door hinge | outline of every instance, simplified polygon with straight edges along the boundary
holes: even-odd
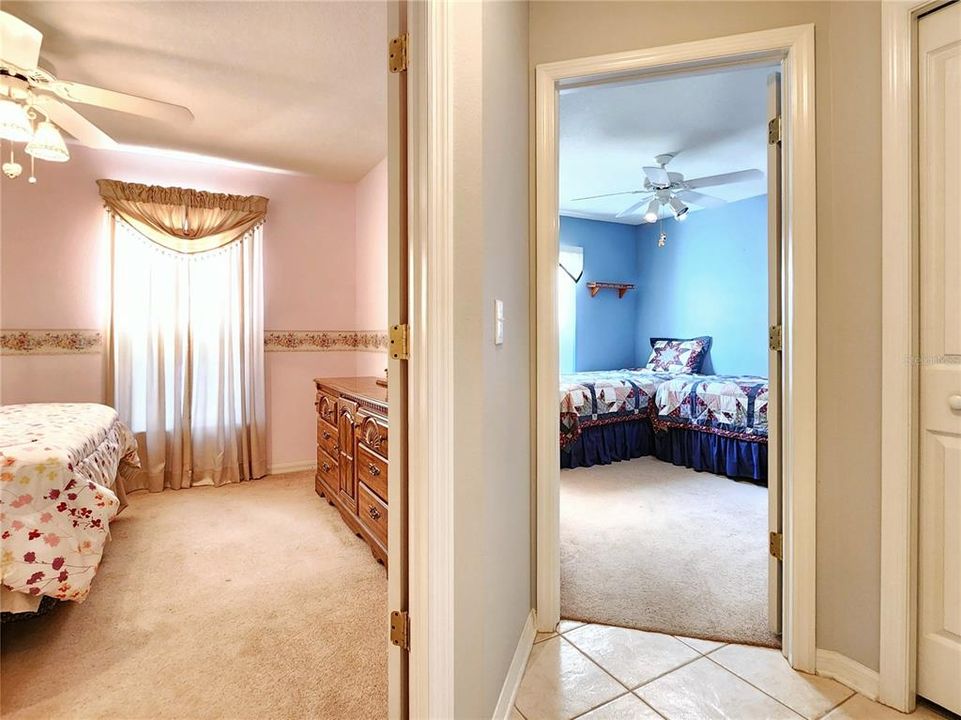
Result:
[[[776,144],[781,142],[782,138],[782,119],[780,115],[779,115],[769,120],[768,126],[768,140],[769,144]]]
[[[782,338],[782,327],[779,323],[778,325],[769,326],[769,349],[775,351],[781,352],[783,345]]]
[[[409,360],[409,326],[406,324],[391,325],[389,336],[391,357],[400,360]]]
[[[408,613],[405,611],[392,611],[390,614],[390,639],[393,645],[398,646],[405,650],[409,651],[410,647],[410,622]]]
[[[389,72],[396,73],[406,72],[408,65],[408,34],[404,33],[389,40]]]
[[[779,560],[783,561],[783,535],[779,532],[769,532],[769,551],[772,556]]]

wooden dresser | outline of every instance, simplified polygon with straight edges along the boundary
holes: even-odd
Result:
[[[374,557],[387,567],[388,492],[388,449],[387,388],[377,384],[375,377],[315,378],[317,419],[317,467],[315,479],[316,492],[337,508],[347,525],[368,544]]]

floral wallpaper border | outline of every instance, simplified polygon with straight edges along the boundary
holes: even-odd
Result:
[[[104,351],[104,339],[102,331],[87,330],[34,329],[30,330],[0,330],[0,354],[11,355],[95,354]],[[345,331],[327,330],[323,331],[266,331],[264,339],[266,352],[275,352],[387,351],[389,343],[387,331]]]
[[[366,351],[386,352],[388,348],[388,333],[384,331],[329,331],[269,331],[265,333],[265,351],[271,352]]]
[[[104,342],[102,332],[97,330],[79,330],[42,329],[38,330],[0,330],[0,355],[45,355],[68,354],[94,354],[102,352]]]

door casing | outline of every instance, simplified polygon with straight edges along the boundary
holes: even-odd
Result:
[[[552,631],[560,615],[559,488],[557,388],[559,380],[556,311],[556,261],[559,246],[557,110],[558,88],[617,80],[760,62],[781,62],[783,83],[784,155],[783,257],[784,262],[782,435],[787,441],[782,450],[783,482],[784,581],[783,650],[793,668],[815,672],[816,454],[816,216],[814,25],[810,24],[540,65],[535,68],[536,215],[535,322],[536,359],[533,381],[536,398],[536,603],[538,631]]]

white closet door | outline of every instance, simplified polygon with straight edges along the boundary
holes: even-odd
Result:
[[[918,694],[961,714],[961,4],[957,3],[920,18],[918,36],[919,114],[920,379],[919,570]]]

